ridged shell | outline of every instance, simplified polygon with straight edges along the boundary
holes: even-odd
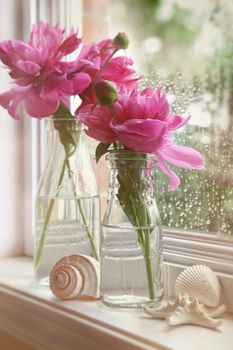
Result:
[[[86,298],[91,298],[98,299],[100,296],[100,268],[99,264],[95,259],[88,256],[82,255],[73,255],[64,257],[56,263],[51,271],[50,276],[50,287],[52,291],[55,296],[61,299]]]
[[[198,301],[209,307],[214,307],[218,306],[220,301],[220,297],[221,287],[218,279],[214,272],[208,267],[203,265],[194,265],[187,268],[182,272],[178,276],[175,283],[175,290],[176,294],[184,295],[186,292],[192,300],[197,296]]]
[[[217,328],[221,326],[222,325],[222,321],[211,318],[206,312],[204,306],[198,302],[197,298],[190,302],[188,301],[182,306],[178,306],[174,312],[167,318],[168,324],[174,326],[174,325],[189,324],[198,325],[204,327],[213,328]]]

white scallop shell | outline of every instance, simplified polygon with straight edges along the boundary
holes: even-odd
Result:
[[[99,264],[95,259],[88,256],[82,255],[72,255],[70,256],[64,257],[57,262],[54,266],[50,273],[50,287],[54,295],[61,299],[84,298],[91,298],[98,299],[100,296],[100,268]]]
[[[192,299],[197,297],[198,301],[204,304],[205,306],[214,307],[218,306],[220,301],[220,297],[221,287],[218,279],[214,272],[208,267],[203,265],[194,265],[187,268],[182,272],[178,276],[175,283],[175,288],[176,294],[184,295],[186,292]]]
[[[150,307],[146,306],[144,309],[145,313],[146,313],[154,318],[163,319],[164,319],[176,310],[177,306],[181,305],[181,301],[182,297],[181,295],[176,295],[176,297],[174,301],[166,301],[159,306],[155,307],[151,306]]]
[[[183,306],[178,306],[174,312],[167,318],[168,323],[173,326],[176,325],[186,324],[190,324],[197,325],[210,328],[216,328],[222,325],[222,321],[211,318],[205,311],[205,309],[203,305],[198,302],[197,298],[196,297],[193,301],[189,302],[185,302]]]

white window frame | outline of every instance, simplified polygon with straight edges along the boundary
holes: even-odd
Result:
[[[25,160],[24,174],[26,175],[25,180],[25,188],[27,200],[25,204],[25,212],[24,249],[23,253],[28,256],[33,256],[33,237],[32,233],[34,230],[35,224],[34,220],[35,216],[35,201],[39,179],[46,161],[47,153],[47,144],[45,126],[44,120],[38,120],[25,116],[24,120],[25,154],[28,155]],[[69,32],[72,26],[77,30],[80,37],[82,34],[82,22],[83,4],[82,0],[30,0],[30,27],[35,23],[41,20],[48,21],[55,24],[58,23]],[[25,4],[24,12],[27,13],[28,9]],[[32,150],[31,154],[28,154],[27,149],[31,149]],[[29,35],[28,30],[25,34],[25,39]]]
[[[184,264],[182,265],[205,264],[217,271],[233,275],[233,240],[229,240],[210,234],[192,232],[180,231],[175,231],[164,229],[164,257],[166,262]]]

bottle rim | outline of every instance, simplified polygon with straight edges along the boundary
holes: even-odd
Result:
[[[48,130],[55,130],[57,129],[54,124],[54,122],[57,123],[61,123],[62,126],[65,126],[65,123],[67,123],[66,127],[67,129],[80,130],[84,130],[85,126],[81,122],[76,119],[68,117],[61,117],[57,116],[59,117],[51,117],[46,119],[45,122]]]
[[[109,168],[113,169],[126,168],[149,169],[147,170],[152,169],[156,167],[158,158],[156,154],[148,153],[142,153],[130,151],[125,152],[117,151],[114,150],[109,152],[106,156],[106,158]]]
[[[158,158],[156,154],[152,153],[141,152],[137,152],[129,150],[109,150],[106,156],[106,159],[110,161],[115,160],[136,160],[147,161],[149,160],[153,161],[157,161]]]

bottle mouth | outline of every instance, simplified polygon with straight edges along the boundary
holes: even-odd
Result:
[[[158,158],[156,154],[148,153],[142,153],[136,152],[129,150],[111,150],[107,153],[106,158],[111,168],[127,167],[144,168],[153,168],[156,166]]]
[[[74,116],[68,116],[64,114],[58,114],[51,116],[51,118],[47,118],[55,121],[74,121],[78,123],[78,121],[76,117]]]
[[[73,118],[69,117],[61,116],[57,115],[59,116],[52,117],[47,119],[46,121],[46,125],[48,130],[57,130],[67,128],[65,129],[72,130],[81,131],[84,129],[84,125],[74,117]]]

